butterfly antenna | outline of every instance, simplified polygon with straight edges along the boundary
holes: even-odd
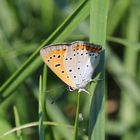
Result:
[[[61,86],[57,86],[57,88],[55,88],[45,91],[42,92],[47,93],[46,95],[47,95],[47,97],[51,102],[52,105],[57,99],[53,99],[50,95],[51,94],[47,94],[49,93],[53,93],[52,92],[56,91],[56,89],[59,89],[64,87],[66,86],[63,85],[59,85]],[[65,90],[66,88],[63,89]]]
[[[79,88],[78,93],[84,92],[91,96],[91,93],[85,89],[80,89]]]
[[[53,104],[58,101],[61,101],[68,95],[66,94],[68,90],[66,89],[68,88],[65,88],[61,95],[60,95],[56,98],[53,100],[52,100],[51,104]]]
[[[57,90],[55,89],[59,89],[64,87],[66,86],[62,85],[60,86],[56,86],[58,87],[48,90],[44,91],[45,93],[49,93],[55,91]]]

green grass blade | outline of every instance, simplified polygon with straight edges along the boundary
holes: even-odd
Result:
[[[43,84],[42,90],[43,90],[41,99],[42,105],[42,109],[43,119],[43,123],[45,121],[49,121],[49,116],[48,118],[49,115],[47,113],[46,108],[47,110],[46,102],[47,102],[46,98],[46,94],[47,88],[46,89],[47,85],[47,68],[46,64],[44,64],[43,73],[43,81],[42,86]],[[45,134],[45,139],[49,139],[54,140],[54,136],[53,132],[52,127],[48,125],[49,126],[46,125],[44,129],[45,129],[45,132],[48,134]],[[46,130],[49,130],[48,133]]]
[[[130,48],[130,50],[139,51],[140,49],[140,42],[136,41],[137,40],[124,39],[116,37],[108,37],[108,39],[109,41],[121,44],[128,48]],[[135,47],[132,47],[133,46]]]
[[[108,12],[111,14],[109,14],[108,23],[107,33],[108,35],[112,35],[112,34],[118,25],[120,21],[123,17],[125,13],[126,12],[127,12],[129,4],[130,4],[130,0],[119,0],[115,1],[114,7],[113,5],[110,10],[112,12]]]
[[[125,90],[126,89],[122,89],[122,97],[121,101],[120,118],[122,122],[123,122],[129,127],[135,123],[136,118],[135,118],[137,110],[135,109],[137,109],[131,97]],[[124,66],[126,70],[129,75],[135,78],[137,77],[136,73],[137,69],[137,60],[139,52],[135,50],[132,49],[137,47],[134,45],[128,44],[128,48],[127,46],[125,50],[124,61]],[[130,12],[126,28],[127,28],[126,37],[129,40],[134,41],[138,41],[139,39],[139,19],[137,14],[136,13],[135,8],[132,7],[130,11]],[[128,132],[122,137],[124,137],[130,132]]]
[[[42,76],[40,76],[39,83],[39,140],[44,140],[45,138],[45,134],[43,122],[43,116],[42,103],[43,103],[42,100],[43,86],[42,80]]]
[[[14,132],[24,129],[33,127],[38,126],[39,126],[39,122],[30,122],[32,123],[25,124],[18,127],[16,127],[0,135],[0,138],[2,138]],[[73,129],[73,126],[63,123],[54,122],[50,122],[46,121],[48,122],[43,122],[44,125],[58,126],[59,128],[61,126],[66,128]]]
[[[46,114],[47,116],[46,111],[46,94],[47,88],[46,90],[47,82],[47,68],[46,64],[44,64],[43,73],[43,81],[42,86],[43,84],[42,91],[41,101],[42,103],[42,108],[44,119],[47,118]]]
[[[1,86],[0,91],[0,102],[4,101],[4,99],[6,99],[14,89],[23,82],[26,78],[27,77],[32,73],[40,66],[41,62],[39,54],[39,51],[44,45],[49,44],[53,42],[57,39],[57,41],[62,41],[78,26],[82,20],[83,20],[87,17],[89,13],[87,9],[88,9],[89,4],[87,0],[85,0],[81,2],[81,3],[78,7],[55,31],[51,34],[49,38],[45,40],[35,52],[23,63],[15,73],[13,73],[11,77]],[[80,15],[81,19],[79,21],[79,17]],[[62,39],[61,34],[63,34],[63,38]],[[83,15],[81,14],[86,13]]]
[[[108,14],[108,2],[109,4],[108,0],[107,0],[103,2],[100,0],[90,0],[90,42],[92,42],[102,45],[104,47],[105,47],[106,33],[107,18]]]
[[[14,109],[15,121],[16,127],[19,127],[20,125],[20,121],[18,112],[16,107],[14,105]],[[23,139],[21,130],[18,130],[16,134],[17,134],[17,140],[22,140]]]
[[[80,100],[80,93],[77,93],[77,105],[76,114],[74,128],[74,136],[73,140],[78,140],[78,136],[79,122],[79,114]]]
[[[89,140],[104,140],[105,138],[105,108],[104,110],[105,102],[105,84],[104,80],[98,83],[94,93],[90,109],[89,124]],[[105,46],[106,34],[106,30],[108,11],[109,1],[107,0],[101,1],[103,0],[91,0],[90,3],[90,42],[94,42],[95,44],[99,44],[103,46],[103,49]],[[99,71],[101,72],[100,78],[103,79],[105,78],[105,68],[104,64],[105,58],[104,51],[101,55],[101,66]]]

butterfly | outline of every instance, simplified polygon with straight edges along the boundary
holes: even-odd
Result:
[[[102,49],[100,45],[97,45],[95,44],[82,41],[77,41],[70,43],[54,44],[46,46],[40,50],[40,54],[43,60],[54,73],[64,82],[68,85],[70,90],[74,90],[78,89],[78,92],[84,91],[88,93],[89,92],[85,90],[86,85],[92,80],[92,76],[94,71],[98,64],[99,63],[100,53]]]

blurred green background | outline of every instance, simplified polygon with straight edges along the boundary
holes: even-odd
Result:
[[[105,81],[106,91],[106,140],[140,140],[140,0],[109,0],[109,7],[107,31],[107,38],[105,54],[106,56],[106,77]],[[60,24],[74,11],[81,1],[82,0],[36,0],[32,1],[26,0],[1,0],[0,3],[0,85],[1,87],[15,71],[28,59],[31,54],[37,50],[44,40],[49,37]],[[21,84],[16,87],[13,92],[9,87],[5,93],[11,90],[13,94],[4,98],[0,96],[1,103],[0,106],[0,133],[1,135],[15,127],[15,117],[13,109],[15,105],[19,113],[20,123],[21,125],[33,122],[38,121],[38,103],[39,81],[39,77],[43,70],[43,62],[40,66],[37,62],[37,67],[33,71],[32,67],[28,77],[22,80]],[[68,124],[73,124],[74,122],[76,109],[77,95],[73,92],[69,94],[66,86],[48,69],[47,78],[47,104],[48,120],[53,121],[64,122]],[[71,42],[77,40],[89,41],[89,17],[85,17],[87,18],[81,22],[64,40],[64,42]],[[79,140],[87,140],[88,110],[89,107],[87,94],[82,94],[80,101],[80,111],[82,114],[83,119],[80,120],[80,136]],[[52,129],[49,129],[56,140],[70,139],[71,130],[68,128],[62,128],[59,126],[53,126]],[[30,127],[32,128],[27,128],[22,131],[22,138],[18,138],[18,139],[33,140],[38,140],[38,127]],[[0,139],[13,140],[17,139],[17,135],[13,133]],[[61,97],[53,104],[49,103],[59,97]],[[19,81],[14,80],[15,83]]]

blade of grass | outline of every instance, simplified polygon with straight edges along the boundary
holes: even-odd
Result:
[[[20,125],[19,113],[18,112],[16,106],[14,106],[14,110],[15,120],[16,127],[19,127]],[[17,138],[18,140],[22,140],[23,139],[21,130],[17,130],[17,134],[16,132],[17,136]]]
[[[39,53],[40,49],[46,45],[47,44],[54,42],[55,39],[59,37],[59,41],[61,41],[65,39],[80,23],[83,20],[88,16],[89,12],[87,12],[89,7],[89,5],[88,0],[85,0],[81,2],[81,3],[75,11],[67,18],[66,19],[49,37],[49,38],[45,40],[35,52],[23,63],[15,73],[13,73],[11,77],[1,86],[0,91],[0,103],[6,99],[15,89],[17,87],[24,81],[26,77],[27,77],[32,73],[39,67],[41,63],[41,58],[40,60]],[[61,36],[62,32],[63,34],[63,39]],[[79,15],[82,18],[80,19],[79,20]],[[85,11],[85,13],[82,17],[82,15]]]
[[[44,64],[43,73],[43,81],[42,86],[43,84],[42,91],[41,101],[42,103],[42,108],[44,119],[47,118],[46,109],[46,92],[47,78],[47,68],[46,64]]]
[[[117,0],[116,2],[115,0],[115,5],[112,7],[111,7],[110,11],[112,11],[108,13],[110,13],[108,20],[108,24],[107,33],[108,35],[112,35],[112,34],[115,30],[118,25],[118,24],[123,17],[123,16],[127,10],[129,5],[131,1],[129,0]]]
[[[42,108],[43,110],[42,106],[43,108],[42,103],[43,103],[42,100],[43,87],[42,76],[40,76],[39,83],[39,113],[38,111],[39,117],[39,140],[44,140],[45,138],[45,133],[44,128],[45,130],[43,123],[43,112]]]
[[[30,122],[32,123],[25,124],[18,127],[16,127],[8,131],[1,135],[0,134],[0,138],[4,137],[10,134],[19,130],[20,130],[31,127],[39,126],[39,122]],[[52,122],[48,122],[47,120],[47,122],[43,122],[44,125],[48,125],[57,126],[64,126],[62,127],[73,129],[73,126],[65,124],[65,123]]]
[[[89,118],[89,113],[91,100],[91,96],[87,96],[87,94],[82,95],[85,96],[84,99],[84,104],[82,109],[83,111],[82,110],[84,118],[87,119]],[[98,82],[91,82],[88,86],[87,88],[90,94],[94,93],[95,91],[96,85],[97,87]],[[99,79],[101,73],[97,74],[98,75],[94,78],[96,79]]]
[[[43,120],[44,121],[49,121],[49,116],[48,118],[49,115],[47,113],[46,108],[47,110],[46,102],[47,102],[46,98],[46,94],[47,88],[46,90],[47,82],[47,68],[46,64],[44,64],[43,73],[43,86],[42,90],[43,90],[41,99],[42,105]],[[46,125],[44,129],[46,130],[50,130],[47,132],[47,136],[45,133],[45,139],[49,139],[54,140],[55,139],[54,136],[53,132],[52,127],[48,125],[49,126]]]
[[[104,80],[98,83],[94,94],[95,94],[92,99],[92,101],[90,109],[89,124],[89,140],[104,140],[105,138],[105,108],[104,110],[105,102],[105,84]],[[106,33],[107,19],[108,13],[109,1],[107,0],[101,1],[103,0],[90,0],[90,42],[94,42],[95,44],[99,44],[103,46],[103,48],[105,47]],[[105,65],[104,67],[105,56],[104,51],[101,55],[101,61],[102,63],[99,71],[101,72],[100,78],[103,79],[105,78]]]
[[[128,39],[124,39],[116,37],[108,37],[108,39],[109,41],[121,44],[128,48],[130,48],[132,50],[139,51],[140,49],[140,42]],[[133,46],[135,47],[132,47]]]
[[[132,97],[127,95],[129,95],[126,91],[122,89],[122,97],[121,102],[120,117],[121,121],[125,123],[125,125],[129,126],[130,127],[135,123],[136,119],[137,108],[133,102],[135,102],[130,98]],[[136,72],[137,70],[137,65],[138,51],[133,50],[136,46],[130,44],[129,43],[127,48],[126,46],[124,57],[124,66],[128,74],[134,78],[138,77],[137,76]],[[138,41],[139,39],[139,20],[138,15],[137,15],[134,7],[132,6],[130,10],[130,12],[128,20],[126,27],[127,28],[126,36],[127,39],[133,41]],[[129,133],[127,132],[123,137],[122,139]]]
[[[74,136],[73,140],[78,140],[78,136],[79,122],[79,115],[80,101],[80,93],[77,93],[77,105],[76,114],[74,128]]]

